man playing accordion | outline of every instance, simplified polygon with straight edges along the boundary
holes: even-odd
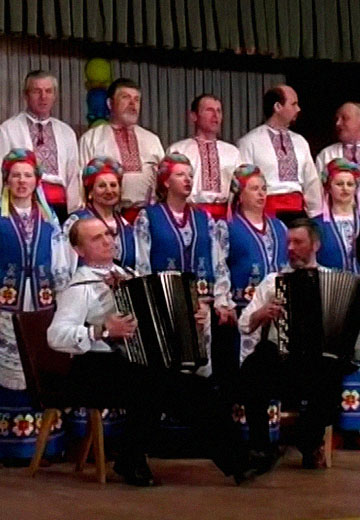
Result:
[[[258,285],[253,299],[243,312],[239,320],[239,331],[256,334],[258,341],[254,351],[244,361],[240,373],[247,419],[250,431],[250,441],[254,458],[264,470],[269,469],[274,459],[274,450],[270,444],[269,437],[267,409],[270,399],[278,398],[286,405],[295,406],[299,411],[296,443],[303,456],[302,465],[308,469],[325,468],[325,459],[322,445],[325,426],[332,424],[344,371],[344,360],[345,354],[341,353],[342,344],[337,346],[337,350],[327,348],[319,331],[324,326],[324,315],[321,315],[321,302],[303,284],[297,290],[298,307],[301,307],[306,318],[302,330],[298,322],[292,322],[301,337],[302,345],[295,347],[298,337],[290,336],[291,340],[288,346],[288,352],[284,355],[273,342],[279,340],[277,327],[287,313],[276,293],[276,283],[279,273],[271,273]],[[308,219],[298,219],[289,224],[288,235],[288,247],[289,265],[282,273],[294,271],[295,276],[321,277],[324,271],[337,275],[317,265],[316,254],[320,246],[320,237],[316,225]],[[355,293],[358,284],[354,277]],[[350,359],[351,349],[346,354]],[[355,276],[345,272],[345,276]]]
[[[121,442],[119,458],[115,461],[114,470],[125,478],[126,483],[138,486],[153,486],[154,480],[145,457],[158,426],[161,413],[176,410],[191,424],[203,433],[203,441],[216,465],[227,475],[233,475],[237,483],[241,480],[245,469],[244,453],[237,431],[229,413],[205,379],[191,374],[184,374],[174,369],[138,365],[129,361],[125,356],[121,340],[133,337],[138,323],[131,314],[123,315],[116,313],[115,302],[110,285],[120,275],[125,277],[125,271],[113,265],[114,240],[110,231],[102,221],[95,218],[87,218],[76,221],[70,231],[70,242],[84,262],[76,272],[68,288],[59,295],[55,316],[48,330],[49,345],[56,350],[75,354],[72,370],[67,386],[78,399],[74,405],[97,407],[126,407],[127,419]],[[209,310],[201,306],[194,316],[199,325],[204,325]]]

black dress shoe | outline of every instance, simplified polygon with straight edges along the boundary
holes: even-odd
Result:
[[[155,484],[153,475],[146,461],[146,457],[143,455],[137,457],[133,459],[127,458],[120,458],[115,461],[113,468],[116,473],[124,477],[126,484],[142,487],[149,487]]]
[[[235,481],[235,484],[238,485],[253,478],[255,476],[256,472],[253,467],[251,467],[249,458],[249,454],[247,450],[241,454],[241,456],[234,460],[233,463],[232,475]]]
[[[256,476],[256,470],[253,468],[247,468],[246,470],[244,469],[235,470],[233,474],[233,477],[236,485],[239,485],[247,481],[248,481]]]
[[[280,451],[277,446],[264,451],[255,450],[251,450],[250,455],[250,465],[256,470],[256,474],[259,475],[263,474],[273,469],[279,459],[283,455]]]

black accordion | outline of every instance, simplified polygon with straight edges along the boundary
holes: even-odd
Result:
[[[298,269],[293,272],[280,274],[276,279],[276,297],[282,304],[284,308],[284,316],[278,320],[278,328],[279,348],[281,352],[291,352],[301,355],[320,355],[324,353],[341,358],[352,358],[356,341],[360,328],[360,277],[348,272],[340,272],[328,270],[308,269]]]
[[[198,307],[198,301],[194,275],[190,273],[183,273],[171,271],[141,277],[137,277],[121,282],[114,292],[117,311],[123,314],[132,314],[138,320],[138,326],[134,336],[124,340],[127,356],[130,362],[148,366],[172,367],[180,369],[195,370],[200,366],[205,365],[208,361],[202,333],[197,326],[194,315]]]

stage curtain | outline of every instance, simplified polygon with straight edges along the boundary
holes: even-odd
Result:
[[[199,51],[223,51],[230,50],[236,53],[269,55],[278,58],[317,58],[338,61],[360,61],[360,0],[0,0],[0,33],[5,34],[11,33],[52,38],[77,39],[120,44],[127,46]]]
[[[190,135],[192,131],[188,118],[188,112],[192,99],[203,92],[213,93],[222,100],[224,109],[223,139],[232,142],[262,121],[262,96],[266,89],[285,80],[282,74],[214,70],[191,67],[167,66],[147,62],[121,61],[112,59],[113,79],[121,76],[132,78],[142,86],[142,101],[141,124],[160,135],[164,146]],[[22,90],[24,78],[29,70],[43,69],[52,71],[59,80],[59,97],[53,114],[71,125],[79,135],[87,129],[86,114],[86,94],[84,69],[87,61],[86,46],[71,44],[67,41],[56,41],[31,38],[25,39],[2,37],[0,41],[0,120],[2,121],[19,112],[24,106]]]

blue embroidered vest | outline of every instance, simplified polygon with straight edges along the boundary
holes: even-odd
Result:
[[[211,239],[209,235],[208,224],[208,218],[204,212],[190,208],[189,213],[189,219],[193,234],[191,243],[189,247],[185,247],[181,234],[167,206],[163,204],[157,204],[146,208],[149,221],[149,228],[151,236],[151,248],[150,257],[151,267],[153,272],[158,272],[170,270],[177,270],[183,272],[190,272],[194,273],[198,280],[198,292],[204,294],[209,291],[212,292],[214,277],[212,264],[211,245]],[[204,285],[200,285],[203,279]],[[205,287],[208,283],[209,287]]]
[[[54,299],[53,280],[51,272],[51,238],[54,227],[49,223],[44,221],[37,210],[35,218],[31,248],[31,254],[28,256],[25,242],[12,215],[8,218],[0,217],[0,305],[1,309],[11,311],[19,311],[23,310],[26,277],[30,278],[32,301],[36,310],[52,307]]]
[[[228,265],[231,276],[232,291],[234,300],[242,305],[246,305],[252,298],[255,288],[268,273],[279,271],[287,262],[287,234],[285,226],[280,220],[267,218],[267,223],[270,227],[273,240],[273,259],[270,264],[265,245],[261,232],[256,230],[243,215],[236,214],[228,225],[229,231],[229,250]]]
[[[359,215],[355,211],[355,224],[353,246],[350,257],[348,257],[344,243],[333,216],[330,214],[331,221],[325,223],[322,216],[315,217],[313,220],[318,226],[321,234],[321,246],[317,254],[317,260],[320,265],[331,268],[350,271],[356,273],[360,273],[360,266],[356,256],[356,239],[359,235],[360,229]]]

